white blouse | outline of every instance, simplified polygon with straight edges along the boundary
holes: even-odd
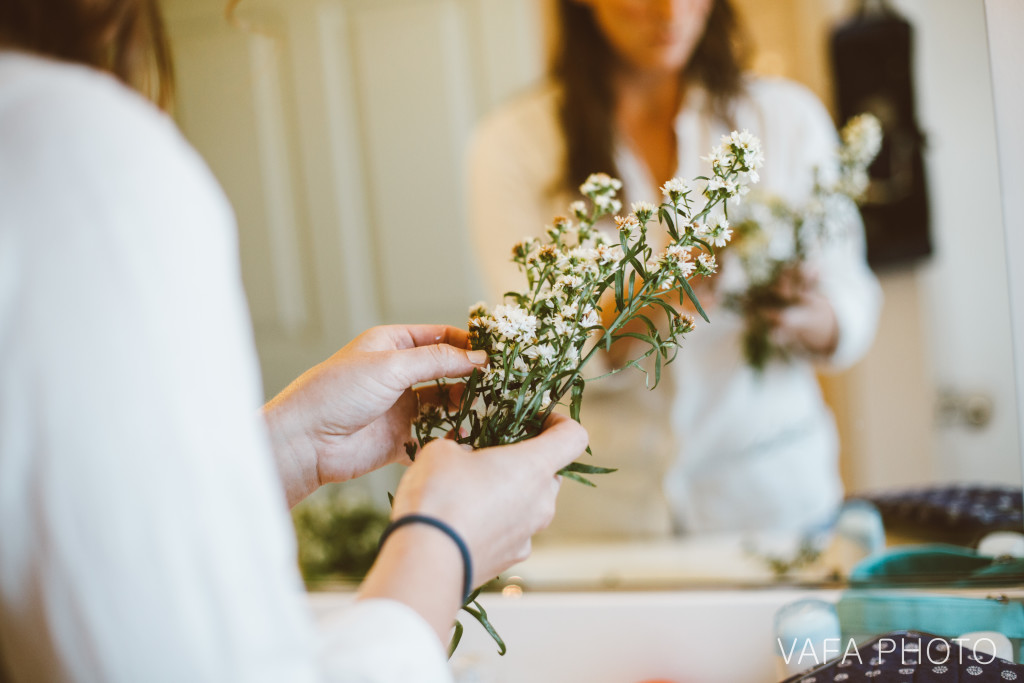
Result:
[[[240,275],[233,213],[217,182],[168,117],[113,79],[88,68],[0,51],[0,660],[11,681],[241,681],[437,681],[451,681],[442,649],[429,625],[409,608],[390,600],[365,601],[314,628],[296,565],[294,535],[260,415],[261,383]]]
[[[670,371],[669,385],[652,393],[643,390],[643,377],[632,377],[617,397],[589,389],[582,413],[598,464],[618,466],[620,471],[601,479],[602,492],[563,492],[559,516],[581,519],[581,529],[600,534],[799,529],[828,520],[843,495],[837,469],[838,439],[815,377],[816,367],[846,368],[866,352],[874,337],[882,292],[864,259],[863,226],[856,219],[844,238],[828,245],[817,266],[821,286],[839,321],[838,347],[830,358],[771,363],[760,376],[746,364],[742,350],[743,319],[722,307],[707,306],[711,324],[699,320]],[[539,88],[500,109],[476,133],[470,156],[470,223],[480,267],[494,298],[521,287],[521,276],[509,259],[510,247],[526,234],[539,236],[555,215],[566,215],[568,202],[576,198],[558,190],[565,149],[556,118],[559,94],[553,85]],[[809,91],[784,79],[750,79],[745,96],[736,101],[734,128],[748,129],[762,140],[765,162],[757,188],[797,203],[811,193],[814,167],[834,168],[838,139],[827,112]],[[729,129],[709,113],[703,90],[692,89],[676,121],[678,176],[690,178],[711,173],[702,159]],[[660,203],[662,195],[648,171],[626,144],[616,144],[616,164],[624,184],[625,202],[644,200]],[[718,284],[736,276],[738,268],[724,261]]]

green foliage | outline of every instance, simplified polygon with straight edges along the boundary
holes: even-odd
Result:
[[[376,557],[378,542],[388,522],[387,513],[368,503],[346,503],[342,497],[325,492],[326,495],[315,495],[295,507],[292,514],[299,550],[299,564],[305,581],[314,581],[330,577],[339,577],[357,580],[362,578],[368,571]]]

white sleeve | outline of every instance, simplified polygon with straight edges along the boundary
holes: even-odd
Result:
[[[821,289],[831,304],[836,316],[839,330],[837,347],[829,357],[822,360],[821,365],[824,370],[842,370],[854,364],[867,352],[874,340],[882,303],[882,289],[866,261],[866,247],[863,223],[857,210],[851,204],[849,212],[845,214],[844,225],[836,226],[835,237],[827,240],[816,264],[819,273]],[[819,101],[809,92],[801,90],[799,95],[806,99],[801,125],[796,126],[806,157],[803,163],[805,168],[819,168],[826,174],[834,175],[837,162],[838,137],[830,117]]]
[[[389,602],[361,605],[317,635],[296,567],[293,533],[261,418],[259,374],[241,284],[231,210],[211,175],[166,118],[115,83],[74,67],[44,67],[61,72],[16,83],[20,96],[0,72],[0,375],[0,653],[12,680],[249,682],[360,681],[399,683],[415,665],[423,681],[450,681],[440,644],[418,614]]]

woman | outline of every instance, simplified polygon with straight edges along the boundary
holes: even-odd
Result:
[[[348,479],[401,460],[417,402],[434,398],[410,387],[433,378],[465,376],[486,359],[466,350],[466,332],[430,325],[373,328],[301,377],[260,411],[260,381],[240,277],[233,212],[211,174],[164,113],[128,87],[140,88],[166,104],[171,94],[170,63],[156,6],[151,0],[25,0],[0,3],[0,679],[15,681],[451,681],[443,648],[466,586],[478,586],[528,553],[530,535],[549,522],[560,481],[553,475],[585,447],[585,432],[569,420],[555,420],[532,442],[471,453],[444,439],[424,448],[404,476],[395,497],[392,530],[353,607],[315,628],[304,599],[287,508],[324,483]]]
[[[736,18],[727,0],[559,0],[558,14],[561,37],[548,82],[490,117],[478,130],[470,160],[470,219],[480,261],[494,294],[514,289],[519,275],[496,245],[511,244],[563,214],[577,187],[590,172],[605,171],[623,179],[626,202],[658,199],[665,180],[709,174],[702,157],[731,129],[748,129],[762,140],[766,160],[758,188],[795,203],[809,197],[816,166],[827,172],[834,164],[836,133],[822,105],[805,89],[783,80],[755,78],[742,73]],[[583,408],[598,457],[620,467],[619,482],[607,481],[600,508],[578,513],[590,533],[664,532],[669,526],[680,532],[804,529],[829,521],[841,497],[834,422],[823,401],[814,375],[817,368],[844,367],[858,359],[872,342],[881,292],[864,261],[862,227],[850,224],[845,240],[831,244],[800,279],[794,305],[771,313],[775,339],[796,356],[790,362],[774,362],[759,374],[743,361],[741,317],[716,304],[720,285],[743,277],[727,256],[716,282],[700,292],[713,324],[697,326],[672,368],[673,396],[666,406],[655,397],[601,396]],[[656,479],[664,494],[663,508],[644,483]],[[617,486],[617,506],[607,515],[604,498]]]

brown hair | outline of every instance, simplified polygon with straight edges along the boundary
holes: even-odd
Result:
[[[612,74],[616,58],[614,50],[603,35],[589,7],[573,0],[558,0],[559,41],[551,65],[551,77],[561,88],[562,99],[559,106],[559,124],[567,147],[561,186],[553,189],[574,190],[591,172],[600,171],[618,175],[614,157],[614,93],[612,87]],[[729,122],[732,101],[743,89],[742,69],[747,53],[746,41],[740,30],[736,15],[728,0],[713,0],[704,32],[680,77],[682,82],[700,84],[709,93],[712,113]]]
[[[0,43],[62,60],[88,65],[113,74],[128,86],[136,89],[165,109],[170,109],[173,95],[173,67],[163,21],[155,0],[0,0]]]

